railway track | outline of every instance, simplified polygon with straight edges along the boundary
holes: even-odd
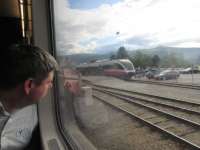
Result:
[[[169,135],[175,139],[188,145],[195,149],[200,149],[200,141],[198,140],[200,137],[200,121],[199,117],[200,113],[200,104],[188,102],[180,102],[180,100],[172,99],[168,100],[156,97],[157,98],[145,95],[140,94],[140,96],[134,94],[124,90],[120,92],[119,89],[97,86],[93,86],[94,92],[94,97],[118,109],[127,113],[133,117],[138,119],[149,126],[155,128],[160,131],[161,131],[165,134]]]
[[[135,94],[133,95],[137,96],[135,95],[140,96],[144,97],[142,96],[151,97],[153,100],[153,98],[160,99],[171,102],[173,102],[175,99],[177,103],[179,100],[179,104],[186,103],[190,103],[192,105],[196,105],[200,104],[200,103],[196,103],[191,101],[191,102],[180,99],[176,99],[168,97],[165,97],[157,95],[153,95],[141,92],[130,90],[126,90],[118,88],[115,88],[108,86],[101,85],[92,83],[91,81],[85,80],[84,79],[84,83],[88,84],[89,85],[101,88],[105,88],[107,89],[114,90],[120,93],[121,92],[123,92],[128,93],[132,95]]]
[[[130,79],[125,80],[127,81],[134,82],[147,84],[151,84],[160,85],[174,87],[184,88],[195,89],[200,90],[200,85],[189,84],[177,83],[162,82],[158,81],[153,81],[149,80],[151,81],[146,80],[142,80]]]

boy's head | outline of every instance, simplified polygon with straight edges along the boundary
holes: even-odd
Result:
[[[28,78],[34,80],[35,84],[41,84],[41,83],[44,79],[48,77],[49,73],[58,70],[58,65],[55,59],[46,51],[38,47],[30,45],[18,44],[14,44],[16,45],[12,45],[7,48],[2,50],[1,52],[0,59],[0,67],[1,71],[0,76],[0,90],[7,90],[12,89],[25,82]]]

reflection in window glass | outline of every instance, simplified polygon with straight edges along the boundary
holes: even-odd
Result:
[[[148,144],[149,149],[158,149],[164,147],[167,149],[182,149],[182,147],[171,140],[158,143],[154,143],[163,135],[152,133],[148,128],[142,129],[143,125],[135,120],[126,113],[116,109],[92,96],[94,94],[106,99],[111,103],[129,108],[128,104],[109,97],[108,95],[102,95],[84,81],[88,80],[93,83],[111,87],[121,89],[120,93],[124,90],[135,91],[165,97],[184,99],[200,99],[197,95],[193,94],[191,89],[181,89],[171,86],[178,83],[190,85],[200,85],[200,18],[198,15],[200,10],[200,0],[99,0],[54,0],[54,9],[55,33],[57,57],[61,66],[65,82],[69,80],[78,80],[81,76],[82,82],[82,95],[73,99],[73,107],[78,127],[90,142],[98,149],[120,150],[137,149],[145,149],[142,145]],[[140,111],[140,108],[135,107],[130,109],[136,111],[135,114],[146,114],[146,112]],[[162,86],[155,83],[169,83],[170,87]],[[65,97],[65,89],[60,97]],[[127,79],[136,81],[127,83]],[[153,118],[153,114],[148,118]],[[168,74],[162,72],[169,72]]]

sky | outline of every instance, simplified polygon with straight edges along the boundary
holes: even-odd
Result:
[[[198,14],[200,14],[200,0],[54,0],[54,14],[56,37],[56,45],[59,52],[63,54],[82,53],[103,53],[115,50],[122,46],[130,50],[149,48],[160,46],[181,47],[200,47],[200,18]]]

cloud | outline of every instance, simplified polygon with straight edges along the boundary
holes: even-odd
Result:
[[[155,46],[151,44],[155,43],[155,39],[154,41],[151,36],[145,35],[141,36],[143,35],[140,36],[135,36],[130,38],[126,40],[126,44],[132,45],[130,44],[137,45],[139,46],[137,47],[150,47]]]
[[[125,41],[125,44],[132,48],[154,46],[158,45],[175,46],[188,46],[190,42],[194,47],[200,44],[196,40],[200,38],[200,32],[199,28],[200,24],[200,19],[198,16],[200,9],[200,0],[167,0],[163,1],[159,0],[126,0],[113,4],[103,4],[96,8],[87,10],[75,9],[71,9],[67,0],[55,0],[55,16],[54,14],[55,21],[57,48],[61,53],[67,53],[94,52],[102,47],[112,47],[109,45],[118,45],[117,42]],[[112,43],[106,41],[104,45],[101,41],[105,41],[109,37],[113,37]],[[116,35],[117,31],[121,34]],[[192,38],[195,42],[191,41]],[[116,43],[113,43],[114,39]]]
[[[90,39],[94,37],[98,37],[102,36],[103,32],[102,33],[104,25],[105,27],[106,21],[103,16],[99,15],[97,11],[93,10],[93,11],[74,10],[69,8],[69,5],[63,5],[63,0],[58,0],[60,1],[56,1],[55,10],[56,12],[54,17],[55,19],[55,25],[56,33],[57,47],[58,49],[65,48],[66,52],[81,52],[90,51],[88,50],[94,49],[94,41],[93,43],[89,43],[85,46],[81,45],[80,43],[84,40],[86,40]]]

